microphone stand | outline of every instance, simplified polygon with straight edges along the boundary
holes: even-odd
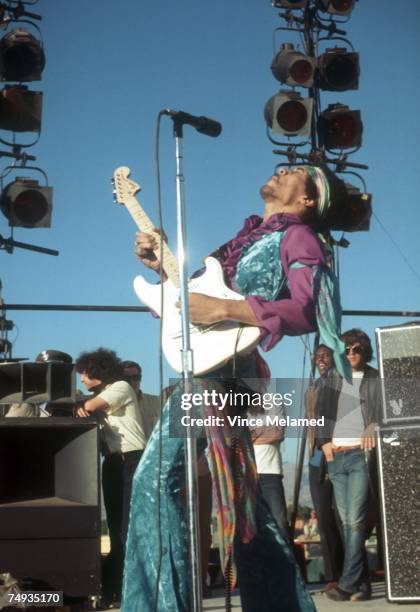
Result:
[[[183,128],[182,120],[172,117],[176,151],[176,194],[177,216],[177,237],[178,259],[180,279],[180,293],[182,336],[182,360],[183,392],[189,394],[193,393],[193,354],[190,343],[189,314],[188,285],[188,274],[186,256],[186,239],[185,200],[183,166],[183,152],[182,148]],[[188,433],[184,441],[184,448],[186,464],[186,477],[190,572],[192,583],[192,587],[190,599],[190,612],[202,612],[202,590],[200,544],[198,534],[199,525],[198,518],[198,495],[196,438]]]

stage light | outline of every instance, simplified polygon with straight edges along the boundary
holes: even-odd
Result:
[[[268,125],[273,132],[289,136],[302,135],[307,135],[310,133],[312,114],[313,102],[312,98],[303,98],[296,92],[281,92],[269,99],[265,106],[264,113],[265,119]]]
[[[344,216],[344,222],[347,228],[345,231],[368,231],[370,226],[370,220],[372,213],[371,200],[372,202],[372,195],[368,193],[364,193],[351,184],[346,183],[348,195],[346,210],[346,214]]]
[[[43,69],[45,65],[45,56],[41,44],[37,39],[24,29],[14,29],[3,38],[0,42],[0,77],[2,81],[12,81],[27,82],[40,80]]]
[[[51,226],[52,203],[52,187],[40,186],[36,180],[17,177],[15,181],[6,186],[1,196],[0,205],[3,213],[9,220],[9,226],[31,228]]]
[[[371,194],[362,192],[358,188],[351,184],[345,183],[347,195],[341,204],[333,213],[332,217],[329,221],[329,227],[333,230],[349,232],[360,231],[368,231],[370,227],[370,221],[372,213],[372,208],[371,204],[372,198]]]
[[[313,85],[315,68],[315,59],[295,50],[293,44],[287,43],[282,45],[281,51],[274,57],[271,67],[273,75],[276,79],[285,84],[295,86],[310,87]]]
[[[363,126],[360,111],[349,110],[347,106],[339,104],[328,105],[327,110],[322,112],[319,117],[317,127],[320,145],[328,149],[339,149],[356,148],[361,147]]]
[[[16,132],[40,132],[41,127],[42,105],[42,92],[29,91],[27,87],[23,86],[7,86],[0,90],[0,129]]]
[[[321,10],[328,13],[333,14],[344,16],[350,15],[353,9],[355,4],[355,0],[318,0],[318,5]]]
[[[306,8],[307,2],[307,0],[274,0],[272,3],[273,6],[277,8],[293,9],[297,9]]]
[[[319,78],[319,86],[322,90],[331,91],[337,91],[354,90],[358,88],[360,71],[359,64],[359,54],[354,52],[349,52],[344,48],[327,49],[318,59]]]

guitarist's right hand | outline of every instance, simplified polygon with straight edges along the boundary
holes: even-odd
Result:
[[[156,238],[151,234],[143,232],[137,232],[135,242],[135,254],[145,266],[153,270],[160,275],[160,264],[154,252],[159,249],[159,244]],[[160,230],[154,227],[154,231],[158,234],[160,234]],[[166,235],[162,236],[166,241]]]

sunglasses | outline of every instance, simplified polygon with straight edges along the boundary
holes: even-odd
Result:
[[[345,349],[346,355],[352,353],[360,355],[363,354],[364,351],[362,346],[358,345],[354,346],[347,346]]]
[[[124,377],[128,380],[141,380],[141,376],[139,375],[132,375]]]

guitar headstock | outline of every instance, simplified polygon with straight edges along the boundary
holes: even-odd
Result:
[[[131,171],[128,167],[120,167],[115,170],[113,179],[114,189],[114,198],[117,203],[122,204],[126,204],[127,199],[132,197],[141,190],[141,186],[129,178]]]

